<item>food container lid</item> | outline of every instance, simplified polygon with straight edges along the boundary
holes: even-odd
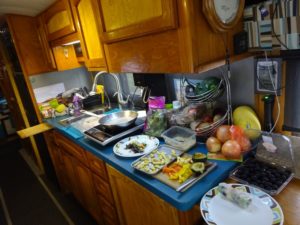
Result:
[[[260,160],[278,166],[289,169],[293,171],[294,171],[294,165],[295,165],[294,161],[293,150],[292,146],[291,141],[288,137],[280,134],[271,133],[267,132],[259,131],[258,142],[256,153],[255,157]]]

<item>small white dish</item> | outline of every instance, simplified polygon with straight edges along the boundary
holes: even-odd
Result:
[[[145,135],[138,135],[134,136],[128,137],[122,140],[115,144],[113,148],[113,152],[117,155],[123,157],[136,157],[144,155],[148,153],[157,148],[159,144],[159,140],[156,138],[151,136]],[[126,146],[133,142],[143,143],[147,145],[145,147],[143,151],[144,152],[135,152],[130,149],[126,148]]]

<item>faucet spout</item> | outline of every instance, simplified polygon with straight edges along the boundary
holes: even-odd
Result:
[[[117,88],[117,92],[116,93],[118,96],[118,103],[122,105],[123,105],[127,104],[129,99],[129,94],[126,99],[127,100],[124,100],[122,92],[122,90],[119,79],[117,75],[113,73],[109,73],[105,71],[99,71],[95,76],[92,88],[93,93],[94,92],[96,92],[97,81],[99,76],[107,74],[107,75],[111,75],[114,79],[116,83]]]

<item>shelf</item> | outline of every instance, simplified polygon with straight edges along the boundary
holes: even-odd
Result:
[[[195,73],[200,73],[204,72],[217,68],[226,64],[225,58],[223,59],[222,59],[205,64],[200,65],[195,68]],[[230,63],[231,63],[245,59],[251,57],[259,55],[257,54],[259,53],[250,52],[246,52],[248,53],[243,53],[238,55],[234,55],[230,57]]]

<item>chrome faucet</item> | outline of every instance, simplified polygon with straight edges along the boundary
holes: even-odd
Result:
[[[111,75],[115,80],[117,88],[117,92],[113,95],[115,96],[117,93],[118,97],[118,103],[122,105],[126,105],[128,102],[128,98],[129,100],[130,95],[128,95],[126,100],[124,100],[122,92],[122,90],[119,79],[117,75],[113,73],[109,73],[105,71],[99,71],[95,76],[92,88],[92,92],[95,93],[96,93],[96,89],[98,77],[101,75],[106,75],[104,74]]]

